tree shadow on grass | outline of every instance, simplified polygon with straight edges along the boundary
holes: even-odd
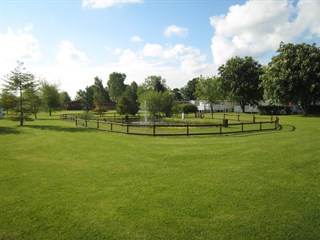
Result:
[[[81,128],[71,127],[51,126],[53,125],[27,125],[24,127],[29,128],[41,130],[47,130],[61,132],[68,132],[72,133],[81,132],[92,131],[92,129]]]
[[[16,129],[18,128],[12,127],[0,127],[0,135],[15,134],[20,134],[21,132]]]
[[[291,131],[295,131],[296,129],[297,128],[293,125],[289,125],[288,124],[284,125],[279,125],[279,127],[278,131],[287,131],[285,132]]]
[[[296,131],[296,127],[294,125],[290,125],[286,124],[287,125],[279,125],[278,129],[271,129],[259,131],[260,130],[252,131],[242,132],[226,134],[222,134],[225,136],[243,137],[247,137],[261,135],[265,135],[270,134],[268,135],[274,134],[278,134],[286,132],[292,132]]]

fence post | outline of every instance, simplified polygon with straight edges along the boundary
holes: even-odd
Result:
[[[99,129],[99,120],[97,120],[97,129]]]
[[[129,134],[129,124],[126,125],[127,129],[126,133]]]
[[[244,129],[244,125],[242,121],[241,126],[241,130],[243,133]]]
[[[110,131],[113,131],[113,125],[111,121],[110,126]]]
[[[254,122],[255,124],[256,118],[253,114],[253,124]]]
[[[187,136],[189,136],[189,124],[187,122]]]
[[[78,124],[77,117],[75,117],[75,125],[77,128]]]
[[[275,130],[278,129],[279,125],[279,119],[280,118],[276,117],[275,124]]]
[[[218,125],[220,126],[220,134],[222,134],[222,124]]]
[[[238,121],[240,121],[240,114],[238,114]]]
[[[262,131],[262,122],[260,120],[260,131]]]
[[[156,126],[157,125],[153,124],[153,136],[156,136]]]
[[[87,129],[87,120],[85,120],[85,126]]]

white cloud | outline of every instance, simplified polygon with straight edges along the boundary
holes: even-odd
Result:
[[[143,41],[142,40],[140,36],[134,36],[130,38],[130,41],[134,43],[138,43]]]
[[[186,28],[179,27],[175,25],[172,25],[168,27],[165,30],[164,35],[167,37],[177,36],[184,37],[188,35],[188,29]]]
[[[142,51],[143,56],[148,57],[161,57],[163,53],[163,47],[159,44],[151,44],[147,43],[144,47]]]
[[[188,46],[182,44],[178,44],[173,46],[164,46],[157,44],[147,43],[143,48],[135,52],[129,49],[122,50],[118,49],[115,51],[118,56],[118,61],[112,65],[120,71],[123,70],[127,75],[136,76],[137,78],[132,80],[138,81],[143,80],[141,82],[149,75],[153,74],[160,75],[166,78],[167,82],[170,87],[181,87],[190,79],[201,74],[213,74],[212,69],[207,63],[207,57],[198,49]]]
[[[142,0],[84,0],[82,1],[82,5],[83,7],[94,8],[107,8],[112,7],[117,5],[128,4],[141,3],[144,1]]]
[[[9,28],[7,32],[3,34],[0,34],[0,61],[3,62],[9,60],[36,61],[40,59],[41,55],[37,38],[32,35],[32,25],[30,25],[21,30],[20,29],[16,32]]]
[[[303,35],[307,29],[313,35],[320,35],[320,26],[317,17],[320,11],[320,2],[316,1],[300,0],[296,6],[293,5],[292,1],[286,0],[281,1],[277,0],[260,1],[254,0],[249,0],[244,4],[231,6],[227,14],[220,16],[214,16],[210,18],[211,24],[215,30],[211,43],[212,54],[215,64],[220,65],[230,58],[237,55],[242,56],[249,55],[255,57],[260,57],[269,52],[273,52],[278,48],[281,41],[286,42],[292,42]]]
[[[297,5],[297,17],[293,25],[294,28],[301,32],[308,30],[311,35],[316,35],[314,36],[320,37],[320,21],[319,17],[320,11],[320,1],[300,0]]]
[[[89,62],[89,60],[86,53],[78,50],[74,47],[72,42],[68,41],[62,41],[59,46],[59,50],[57,54],[57,59],[61,65],[78,67],[76,66],[86,66]]]

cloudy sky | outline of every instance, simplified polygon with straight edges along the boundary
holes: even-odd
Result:
[[[265,65],[275,53],[281,41],[294,43],[307,42],[320,44],[320,0],[150,0],[0,0],[0,78],[10,72],[16,65],[17,60],[23,61],[30,72],[47,79],[47,81],[59,84],[61,90],[66,90],[73,98],[77,90],[92,84],[95,76],[100,76],[106,85],[109,74],[115,71],[127,74],[126,84],[135,81],[141,84],[148,75],[159,75],[166,79],[168,86],[172,88],[184,86],[189,80],[200,75],[208,76],[216,74],[218,67],[231,57],[250,55]]]

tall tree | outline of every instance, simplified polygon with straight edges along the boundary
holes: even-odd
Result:
[[[20,126],[23,126],[26,115],[27,109],[25,108],[27,103],[29,99],[26,98],[25,94],[28,89],[34,85],[35,79],[34,75],[30,73],[25,71],[24,63],[19,61],[18,62],[18,66],[9,74],[5,76],[5,80],[4,91],[8,93],[11,93],[16,96],[15,102],[13,102],[17,110],[18,114],[18,119],[20,122]]]
[[[152,75],[147,77],[142,85],[144,89],[153,90],[159,92],[164,92],[168,90],[168,86],[166,84],[166,80],[159,76]]]
[[[118,100],[117,104],[116,109],[119,114],[128,114],[135,115],[139,110],[139,106],[138,102],[132,100],[129,95],[125,94],[123,94]]]
[[[122,73],[114,72],[109,75],[109,79],[107,82],[108,89],[110,97],[112,101],[117,102],[118,98],[125,92],[126,86],[124,83],[124,82],[126,78],[126,74]]]
[[[186,86],[182,87],[180,91],[184,100],[195,100],[196,98],[196,94],[195,96],[197,82],[199,81],[199,78],[193,78],[193,79],[187,82]]]
[[[125,93],[132,101],[136,102],[138,98],[138,85],[134,80],[131,84],[126,86],[126,90]]]
[[[93,86],[88,86],[84,89],[86,90],[81,90],[77,91],[76,96],[76,100],[80,101],[82,107],[87,111],[91,110],[94,106],[94,93]]]
[[[247,56],[243,58],[239,57],[234,57],[230,59],[223,65],[219,67],[218,71],[221,83],[221,88],[226,98],[232,101],[238,102],[241,107],[244,113],[245,105],[250,104],[257,104],[263,97],[263,91],[260,86],[260,82],[259,78],[262,73],[262,66],[256,61],[251,57]]]
[[[38,84],[32,83],[29,88],[25,91],[25,98],[28,99],[26,103],[26,108],[28,111],[29,112],[34,114],[34,118],[37,119],[37,114],[40,110],[41,108],[42,102],[40,94],[38,87]]]
[[[265,98],[274,102],[285,104],[292,103],[297,104],[301,104],[302,108],[307,115],[310,107],[312,103],[320,100],[320,47],[317,47],[316,44],[310,45],[305,43],[299,44],[288,44],[280,43],[280,46],[278,50],[278,55],[274,56],[265,71],[262,77],[262,85],[265,90]]]
[[[195,94],[198,98],[199,99],[207,101],[210,105],[210,109],[213,117],[213,105],[218,103],[223,100],[223,96],[221,88],[221,83],[219,78],[217,77],[212,77],[208,78],[200,77],[196,85],[196,90]]]
[[[174,100],[179,101],[183,100],[183,98],[181,94],[180,89],[176,88],[175,87],[172,91],[173,97],[174,95]]]
[[[139,103],[137,102],[138,96],[138,85],[137,83],[133,81],[131,84],[126,86],[126,90],[118,100],[116,108],[117,112],[121,114],[128,114],[135,115],[139,110]]]
[[[55,84],[51,84],[45,81],[44,80],[41,84],[41,98],[43,106],[46,111],[48,111],[50,116],[52,115],[52,111],[60,110],[61,108],[60,94],[58,88],[59,87]]]
[[[3,90],[1,94],[0,104],[6,111],[8,115],[9,111],[10,110],[14,110],[18,101],[18,99],[16,95],[11,92],[7,90]]]
[[[69,92],[64,91],[60,93],[60,100],[63,107],[65,107],[71,100],[71,98],[69,94],[67,93]]]
[[[93,97],[94,101],[95,109],[100,115],[101,117],[102,113],[106,110],[106,105],[109,100],[110,102],[110,99],[108,93],[104,87],[100,78],[96,77],[95,77],[94,81],[93,90]]]
[[[163,113],[168,117],[172,115],[172,109],[174,101],[173,95],[168,91],[164,92],[160,92],[153,90],[147,90],[140,94],[139,97],[139,102],[142,104],[146,104],[146,108],[153,118],[154,117]]]

